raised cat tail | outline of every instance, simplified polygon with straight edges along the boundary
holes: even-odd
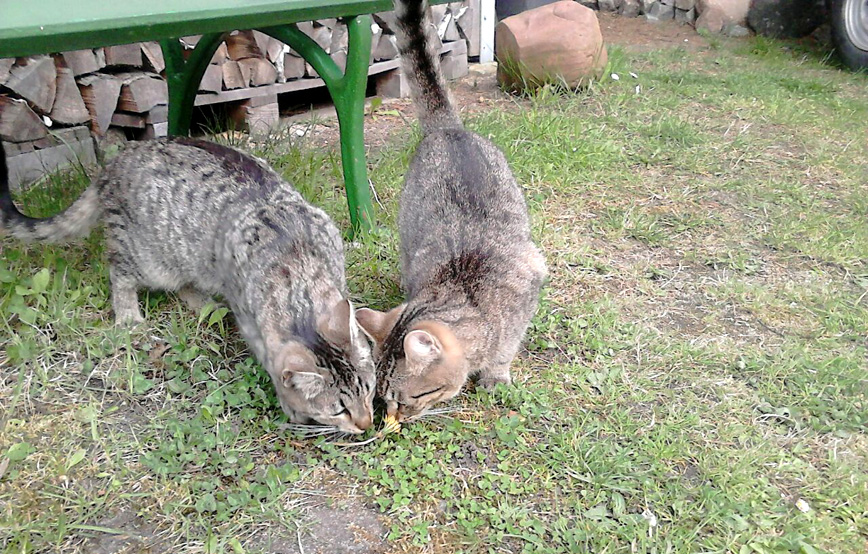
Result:
[[[445,82],[440,69],[439,54],[427,38],[427,33],[433,29],[427,0],[393,0],[397,19],[396,37],[404,71],[409,82],[418,117],[425,133],[442,128],[462,128],[461,121],[449,98]]]
[[[0,235],[7,234],[23,241],[54,242],[62,242],[87,235],[98,220],[101,212],[96,185],[92,185],[66,210],[54,216],[43,219],[31,218],[21,213],[14,205],[10,190],[5,151],[0,141]]]

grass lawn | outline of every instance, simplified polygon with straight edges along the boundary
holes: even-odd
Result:
[[[854,554],[868,551],[868,78],[826,66],[821,53],[761,39],[716,43],[701,53],[676,48],[640,53],[611,48],[611,77],[576,96],[545,90],[530,99],[497,96],[466,112],[467,125],[503,148],[527,194],[536,237],[548,260],[551,278],[519,359],[514,362],[515,386],[488,394],[470,387],[443,412],[362,446],[345,445],[346,437],[302,437],[288,430],[264,371],[251,358],[224,308],[192,314],[173,295],[142,293],[148,327],[132,332],[112,328],[106,263],[99,231],[80,244],[46,248],[0,239],[0,547],[3,553],[161,553],[416,552]],[[383,227],[348,247],[349,284],[357,302],[383,309],[400,301],[395,213],[401,178],[419,133],[383,105],[370,118],[397,122],[369,157]],[[347,228],[337,152],[300,141],[295,145],[277,141],[253,147]],[[63,175],[19,198],[29,213],[47,215],[68,204],[88,184],[87,176]]]

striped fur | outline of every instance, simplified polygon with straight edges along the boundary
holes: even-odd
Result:
[[[427,34],[435,32],[426,0],[395,0],[394,4],[398,28],[396,33],[397,47],[401,56],[402,67],[410,85],[412,95],[423,132],[447,128],[461,128],[462,124],[458,115],[450,100],[440,68],[439,56]]]
[[[21,240],[60,241],[83,235],[101,218],[105,226],[115,318],[120,323],[142,322],[136,293],[140,287],[176,291],[186,300],[200,303],[212,295],[220,295],[231,307],[243,336],[273,380],[281,406],[294,422],[314,421],[358,433],[371,424],[375,374],[369,346],[357,326],[352,307],[346,299],[343,244],[337,228],[323,211],[313,206],[262,161],[234,149],[201,140],[178,138],[132,144],[106,167],[99,177],[69,209],[47,220],[24,217],[11,202],[4,161],[0,169],[0,221],[5,232]]]
[[[400,202],[399,223],[403,287],[407,294],[407,303],[386,314],[360,309],[358,318],[365,331],[377,341],[378,393],[386,402],[390,413],[398,413],[400,418],[412,417],[458,393],[469,376],[476,375],[484,388],[511,382],[510,367],[537,306],[539,291],[547,273],[544,258],[531,240],[529,219],[523,194],[502,153],[489,141],[464,129],[448,98],[437,56],[424,34],[430,26],[427,3],[422,0],[394,0],[398,22],[398,43],[412,87],[424,134],[406,175]]]

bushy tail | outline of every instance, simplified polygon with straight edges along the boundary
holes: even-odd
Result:
[[[14,204],[11,196],[5,150],[0,141],[0,235],[7,234],[23,241],[52,242],[50,243],[62,242],[87,235],[98,220],[101,213],[96,186],[92,185],[66,210],[52,217],[41,219],[31,218],[21,213]]]
[[[434,32],[427,0],[393,0],[398,23],[396,32],[397,46],[401,56],[403,69],[408,79],[417,113],[424,132],[428,132],[435,129],[463,127],[461,121],[448,96],[448,91],[440,69],[439,54],[427,38],[427,32]]]

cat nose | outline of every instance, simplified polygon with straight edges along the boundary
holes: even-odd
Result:
[[[372,424],[372,414],[365,414],[364,416],[358,417],[353,419],[354,425],[359,429],[363,431],[369,428]]]
[[[399,409],[400,405],[396,402],[392,401],[387,401],[387,416],[397,416]]]

